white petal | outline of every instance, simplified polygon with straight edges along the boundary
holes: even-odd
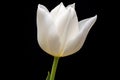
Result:
[[[51,14],[55,20],[56,20],[58,16],[64,13],[66,9],[62,2],[60,4],[51,11]]]
[[[69,20],[70,18],[68,25],[67,23],[66,36],[66,41],[68,41],[76,36],[79,32],[78,20],[77,15],[74,8],[71,8],[70,12],[69,15],[70,13],[70,17]]]
[[[80,50],[80,49],[83,45],[85,40],[86,39],[87,35],[91,27],[93,26],[94,23],[95,23],[97,16],[94,16],[95,17],[89,18],[89,19],[82,20],[81,22],[78,23],[80,24],[80,28],[81,30],[80,30],[80,33],[76,37],[68,41],[67,46],[66,46],[65,50],[62,56],[67,56],[72,54],[78,51],[78,50]],[[81,28],[82,27],[82,28]]]
[[[59,16],[58,17],[56,21],[55,20],[56,29],[58,30],[59,34],[64,34],[64,32],[66,29],[68,24],[69,24],[71,14],[70,16],[70,10],[71,9],[67,10]]]
[[[67,10],[63,13],[65,14],[60,15],[59,17],[53,25],[54,26],[50,27],[47,36],[48,34],[46,41],[47,39],[46,43],[47,41],[47,45],[49,49],[48,51],[50,52],[48,53],[55,56],[59,56],[62,48],[63,48],[63,43],[64,45],[65,38],[63,37],[65,29],[67,25],[66,25],[69,21],[70,14],[69,16],[70,10]],[[55,23],[55,27],[54,25]]]
[[[47,39],[49,30],[52,25],[53,27],[53,21],[48,11],[46,11],[45,7],[42,6],[41,8],[41,5],[38,5],[37,14],[37,36],[38,42],[42,49],[48,53],[49,51],[47,44]]]
[[[79,30],[77,17],[74,9],[70,7],[67,11],[66,14],[65,13],[62,17],[61,15],[59,19],[58,17],[58,22],[56,22],[56,24],[58,27],[57,28],[59,29],[57,29],[59,32],[59,34],[61,38],[60,37],[61,43],[61,51],[60,56],[64,53],[64,49],[67,47],[66,44],[69,40],[70,39],[72,39],[78,34]]]
[[[69,9],[67,10],[62,14],[59,16],[55,23],[56,27],[56,28],[58,31],[60,35],[60,36],[64,36],[65,38],[64,34],[65,35],[68,28],[69,23],[71,19],[71,10]],[[63,38],[62,37],[62,39],[63,39]]]
[[[60,15],[58,19],[57,19],[55,23],[54,21],[55,26],[54,26],[49,29],[48,35],[49,35],[47,39],[48,41],[47,42],[49,50],[49,54],[53,55],[54,56],[59,56],[61,51],[61,49],[63,46],[64,42],[62,42],[63,36],[62,36],[65,29],[66,23],[67,23],[69,19],[68,20],[69,16],[69,10],[67,10],[63,13],[65,14]]]

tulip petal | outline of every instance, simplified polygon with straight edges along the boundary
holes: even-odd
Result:
[[[90,29],[93,25],[95,22],[97,18],[97,16],[94,16],[94,17],[83,20],[79,22],[80,31],[78,35],[74,38],[68,41],[63,55],[61,56],[67,56],[72,54],[78,51],[83,45],[88,33]]]
[[[56,30],[58,30],[58,31],[61,37],[63,35],[67,27],[67,23],[68,24],[70,19],[69,19],[71,15],[70,14],[70,10],[71,9],[67,10],[59,16],[58,17],[56,21],[55,20],[55,24],[56,28],[55,26]]]
[[[55,54],[53,55],[59,56],[60,54],[60,52],[64,46],[63,45],[65,40],[65,36],[63,36],[66,29],[65,28],[67,27],[66,23],[67,25],[69,21],[69,17],[70,15],[69,14],[70,10],[66,10],[63,14],[61,14],[57,20],[55,21],[57,22],[54,22],[53,27],[50,27],[48,33],[49,36],[47,36],[48,38],[47,37],[48,42],[49,43],[47,43],[49,47],[48,46],[49,50],[49,52],[51,55]],[[55,24],[55,27],[54,25]]]
[[[62,12],[63,14],[66,9],[62,2],[58,5],[58,6],[53,9],[50,14],[53,16],[54,20],[56,20],[58,16],[62,14]]]
[[[47,42],[49,49],[49,54],[56,56],[59,56],[60,54],[61,49],[63,46],[65,37],[64,39],[63,35],[66,25],[67,24],[69,19],[68,20],[69,16],[69,10],[66,10],[65,12],[60,15],[56,21],[55,23],[54,21],[55,26],[49,28],[49,30],[48,35],[49,35],[47,39],[48,40],[48,44]]]
[[[55,22],[56,28],[58,31],[60,35],[61,36],[63,36],[66,37],[64,36],[68,27],[68,23],[69,25],[71,15],[69,14],[71,13],[70,9],[68,10],[67,10],[62,14],[61,14]]]
[[[49,52],[49,48],[48,48],[47,44],[48,40],[47,42],[48,34],[49,30],[52,25],[53,28],[54,24],[53,26],[53,21],[49,13],[44,6],[40,5],[38,5],[37,14],[37,37],[38,35],[37,39],[38,37],[38,42],[42,49],[48,53]]]
[[[71,7],[69,7],[70,9],[69,9],[69,13],[68,12],[69,16],[68,16],[68,21],[67,22],[63,21],[64,22],[66,23],[66,27],[65,28],[64,27],[62,28],[62,26],[65,26],[65,25],[60,25],[61,27],[60,27],[61,29],[58,30],[63,30],[63,28],[64,28],[64,31],[62,31],[62,33],[61,34],[63,34],[63,35],[61,35],[63,38],[62,38],[62,48],[61,51],[64,51],[59,55],[62,56],[65,50],[68,47],[68,42],[69,42],[69,40],[71,40],[75,38],[77,34],[79,33],[79,27],[78,27],[78,19],[77,19],[77,16],[75,11],[74,8]]]
[[[70,19],[68,25],[67,23],[67,28],[65,34],[66,32],[65,36],[66,34],[65,38],[66,36],[66,42],[75,37],[79,32],[78,20],[77,15],[74,8],[71,8],[71,12],[69,13],[70,15]]]

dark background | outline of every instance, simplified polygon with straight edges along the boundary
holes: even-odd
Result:
[[[28,0],[27,2],[23,1],[22,5],[21,3],[22,10],[21,14],[23,14],[21,22],[22,21],[23,22],[22,27],[23,30],[24,28],[24,41],[23,45],[24,47],[22,49],[24,48],[23,57],[25,57],[20,60],[23,60],[22,66],[23,70],[22,74],[26,80],[45,80],[46,76],[47,76],[47,72],[51,70],[52,63],[53,59],[53,57],[44,52],[39,46],[37,42],[37,35],[36,21],[36,17],[37,5],[40,4],[44,5],[45,6],[49,9],[49,11],[53,9],[55,7],[61,2],[66,6],[73,3],[76,3],[76,11],[78,18],[79,21],[86,18],[91,17],[97,14],[98,16],[97,20],[93,27],[91,29],[88,35],[83,47],[77,53],[70,56],[66,57],[60,59],[59,64],[57,70],[56,76],[56,80],[79,80],[94,79],[96,80],[101,79],[105,79],[112,78],[113,76],[112,70],[113,71],[115,70],[110,66],[114,65],[113,58],[111,54],[109,52],[111,51],[111,47],[110,47],[113,43],[109,41],[112,38],[108,36],[112,34],[113,33],[108,33],[111,32],[111,25],[107,24],[109,19],[110,19],[109,15],[107,13],[109,6],[108,8],[109,3],[107,3],[103,0],[57,0]]]

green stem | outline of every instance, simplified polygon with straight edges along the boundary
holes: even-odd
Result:
[[[54,57],[54,59],[51,72],[50,79],[50,80],[54,80],[57,67],[59,59],[59,57]]]

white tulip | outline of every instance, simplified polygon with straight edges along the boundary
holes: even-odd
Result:
[[[37,14],[37,39],[40,46],[44,51],[53,56],[60,57],[62,57],[70,55],[78,51],[82,46],[86,38],[89,31],[95,22],[97,18],[97,15],[93,17],[82,20],[79,23],[78,20],[75,9],[74,9],[75,4],[70,5],[66,7],[62,4],[64,3],[60,3],[57,7],[55,7],[50,13],[46,7],[40,4],[38,5]]]

